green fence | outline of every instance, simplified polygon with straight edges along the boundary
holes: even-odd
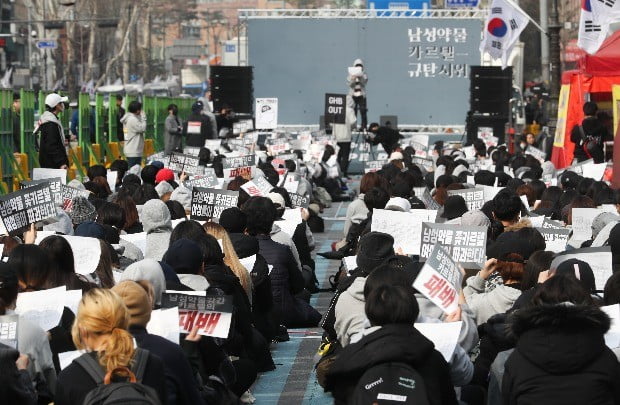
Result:
[[[38,158],[38,152],[36,147],[38,135],[34,135],[35,119],[35,92],[31,90],[26,90],[22,89],[20,93],[21,103],[20,123],[21,125],[21,152],[26,154],[28,157],[28,170],[30,171],[34,167],[39,167]]]

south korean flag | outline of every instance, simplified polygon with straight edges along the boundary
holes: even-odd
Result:
[[[620,0],[581,0],[581,7],[578,46],[591,55],[597,52],[608,35],[613,33],[612,24],[620,21]]]

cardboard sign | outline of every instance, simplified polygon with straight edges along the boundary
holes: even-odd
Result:
[[[238,176],[243,177],[249,179],[253,178],[256,166],[256,155],[246,155],[244,156],[230,157],[226,157],[222,162],[223,165],[224,179],[233,179]]]
[[[448,193],[449,196],[455,195],[459,195],[463,197],[468,207],[469,211],[477,210],[481,209],[484,204],[485,200],[484,189],[481,187],[477,187],[472,189],[454,190],[449,190]]]
[[[552,251],[550,252],[560,253],[566,250],[566,246],[568,242],[569,238],[570,230],[565,228],[563,229],[545,228],[539,227],[541,228],[536,228],[541,234],[545,238],[546,246],[546,251]]]
[[[376,172],[377,171],[381,170],[383,166],[387,163],[387,161],[381,160],[374,160],[372,161],[368,161],[364,162],[364,173]]]
[[[256,98],[255,105],[256,106],[255,111],[256,129],[276,129],[278,124],[278,98]]]
[[[308,208],[310,202],[308,197],[303,196],[296,193],[290,193],[289,191],[289,196],[291,200],[292,207],[295,208]]]
[[[420,261],[428,260],[432,256],[434,248],[437,244],[443,246],[447,252],[451,254],[454,261],[467,268],[482,268],[486,258],[487,227],[424,223],[422,225],[420,256]]]
[[[184,154],[176,152],[172,152],[170,156],[170,160],[168,168],[176,172],[180,173],[184,172],[187,174],[199,175],[204,173],[204,168],[200,166],[198,157]]]
[[[178,307],[179,319],[179,333],[190,333],[194,328],[198,328],[198,334],[208,336],[227,339],[232,319],[232,296],[225,296],[207,295],[203,291],[204,295],[186,294],[182,292],[173,292],[166,291],[162,297],[162,308],[169,308]]]
[[[18,294],[15,312],[25,319],[39,326],[44,330],[47,331],[59,325],[65,305],[65,298],[66,286],[45,290],[20,293]]]
[[[572,223],[573,237],[575,240],[584,241],[591,239],[592,235],[592,225],[594,218],[603,212],[599,209],[595,208],[572,208]]]
[[[239,192],[237,191],[222,190],[218,189],[194,187],[192,191],[191,214],[190,218],[196,220],[208,220],[220,217],[222,211],[228,208],[235,207],[237,206]]]
[[[32,180],[36,180],[53,179],[60,178],[62,183],[62,184],[66,184],[67,173],[67,169],[61,169],[39,168],[33,168],[32,175]]]
[[[434,210],[412,210],[412,212],[402,212],[378,209],[374,209],[372,217],[371,230],[374,231],[387,233],[394,237],[394,249],[401,248],[405,254],[411,254],[415,255],[420,254],[420,245],[421,241],[420,236],[423,222],[434,222],[437,212]]]
[[[550,268],[553,269],[557,269],[558,265],[569,259],[577,259],[585,262],[589,264],[594,274],[596,290],[602,292],[607,281],[612,274],[612,256],[611,249],[608,245],[607,247],[593,248],[587,248],[575,249],[557,256],[552,262]]]
[[[63,206],[63,199],[62,192],[63,184],[60,178],[50,179],[37,180],[27,181],[22,181],[19,183],[20,189],[24,189],[32,187],[37,185],[44,184],[49,184],[55,204],[58,206]]]
[[[19,315],[15,314],[10,315],[4,315],[0,316],[0,343],[7,345],[17,350],[18,334],[18,329]]]
[[[325,106],[324,119],[326,125],[333,124],[346,124],[346,94],[339,94],[325,93]]]
[[[437,243],[434,248],[419,274],[413,284],[413,287],[439,307],[447,314],[453,313],[458,307],[458,295],[461,288],[462,275],[460,270],[452,259],[450,253]]]
[[[18,233],[26,229],[29,225],[47,220],[56,217],[56,206],[51,188],[49,183],[45,183],[14,192],[0,197],[0,217],[8,233]]]

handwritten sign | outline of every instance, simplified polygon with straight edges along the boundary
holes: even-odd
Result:
[[[577,259],[585,262],[589,264],[594,274],[595,280],[595,286],[598,291],[602,291],[607,281],[612,274],[612,256],[611,249],[608,245],[607,247],[589,248],[574,249],[556,256],[552,262],[550,268],[555,269],[563,262],[570,259]]]
[[[569,238],[570,230],[568,229],[540,228],[536,228],[541,234],[544,238],[546,243],[546,251],[558,253],[565,251]]]
[[[436,210],[411,210],[414,212],[402,212],[378,209],[374,209],[372,217],[371,230],[374,231],[387,233],[394,237],[394,245],[395,249],[401,248],[405,254],[420,254],[420,245],[421,241],[420,236],[423,222],[433,222],[437,214]]]
[[[420,257],[420,261],[424,261],[432,257],[435,245],[442,245],[452,256],[453,260],[467,268],[481,268],[485,261],[486,255],[486,247],[487,231],[486,227],[443,224],[423,223],[422,227]]]
[[[56,206],[51,188],[49,183],[34,186],[5,195],[0,197],[0,217],[8,233],[18,233],[26,229],[29,225],[50,219],[56,217]]]
[[[599,215],[602,211],[596,208],[572,208],[572,219],[573,239],[582,241],[589,240],[592,236],[592,224],[595,217]]]
[[[455,262],[452,260],[450,252],[438,244],[434,248],[419,274],[413,284],[413,287],[439,307],[447,314],[453,313],[458,307],[458,295],[461,287],[462,275]]]
[[[234,191],[206,188],[195,187],[192,189],[191,212],[190,219],[201,220],[207,220],[220,217],[222,211],[228,208],[236,207],[238,202],[239,192]]]
[[[450,362],[456,348],[460,334],[463,322],[457,322],[415,323],[414,327],[428,339],[434,343],[435,350],[439,351],[447,362]]]
[[[228,338],[229,331],[232,319],[232,296],[225,296],[205,295],[191,295],[175,292],[174,294],[167,291],[162,295],[162,308],[167,308],[178,307],[179,318],[179,329],[180,333],[190,333],[194,328],[198,328],[198,334],[206,336],[216,337],[225,339]]]
[[[261,129],[276,129],[278,124],[278,98],[256,98],[255,102],[256,102],[255,116],[256,122],[256,128]]]
[[[67,173],[66,169],[37,168],[33,168],[32,175],[32,180],[36,180],[53,179],[60,178],[61,180],[62,184],[66,184]]]
[[[17,349],[18,328],[19,316],[20,315],[15,314],[11,315],[6,315],[0,316],[0,343],[7,345],[15,349]]]

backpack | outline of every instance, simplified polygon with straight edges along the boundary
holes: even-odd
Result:
[[[156,391],[152,388],[142,384],[142,380],[148,359],[149,352],[137,347],[134,358],[134,364],[131,368],[121,367],[109,372],[105,373],[100,364],[91,356],[87,354],[81,356],[75,360],[77,364],[81,366],[97,384],[97,387],[90,391],[86,396],[83,403],[85,405],[107,405],[112,404],[135,405],[147,404],[152,405],[161,405]],[[128,381],[118,382],[113,382],[112,379],[113,374],[118,371],[124,371],[129,374]]]
[[[604,160],[603,152],[601,146],[597,137],[586,135],[583,126],[579,125],[579,129],[581,137],[581,146],[585,154],[588,159],[593,158],[595,161],[595,163]]]
[[[383,363],[371,367],[362,375],[352,393],[349,403],[353,405],[388,404],[404,404],[429,405],[428,394],[423,379],[420,374],[409,365],[402,363]]]

